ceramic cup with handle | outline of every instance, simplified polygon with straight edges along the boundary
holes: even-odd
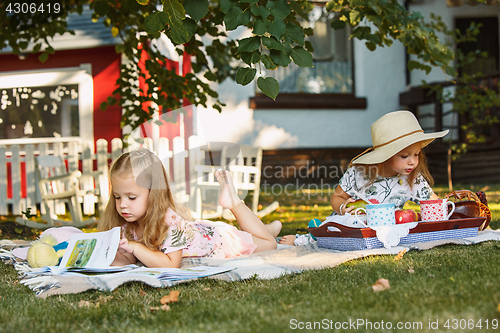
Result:
[[[395,214],[395,203],[385,203],[381,204],[370,204],[365,206],[365,208],[359,208],[354,212],[359,221],[362,222],[359,218],[359,212],[362,211],[366,212],[366,224],[370,227],[392,225],[396,225]]]
[[[455,209],[455,205],[453,201],[448,201],[448,199],[437,199],[433,200],[420,200],[421,218],[422,221],[439,221],[448,220],[453,213]],[[448,206],[451,206],[451,210],[448,209]]]

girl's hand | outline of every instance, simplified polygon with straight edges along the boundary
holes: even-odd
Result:
[[[132,241],[130,241],[126,238],[122,238],[119,243],[119,247],[117,253],[128,253],[133,254],[134,250],[134,246],[136,242]]]
[[[353,206],[349,207],[345,207],[350,203],[355,202],[355,200],[351,198],[348,198],[342,205],[340,209],[340,213],[343,215],[350,212],[356,208]]]

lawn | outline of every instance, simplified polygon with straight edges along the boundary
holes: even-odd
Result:
[[[304,330],[350,332],[499,332],[500,284],[496,281],[500,275],[500,243],[487,242],[472,246],[448,245],[422,252],[408,252],[398,261],[392,256],[376,256],[348,262],[340,266],[267,280],[251,279],[239,282],[225,282],[206,279],[179,285],[168,289],[158,289],[137,283],[131,283],[120,287],[113,292],[91,292],[37,299],[32,291],[19,283],[14,268],[0,263],[0,332],[81,332],[85,331],[116,332],[277,332]],[[311,218],[323,218],[330,214],[329,193],[299,190],[284,196],[261,194],[262,205],[278,200],[281,205],[277,211],[265,217],[266,222],[279,218],[284,224],[283,235],[306,227]],[[500,228],[500,185],[495,187],[475,186],[462,186],[472,190],[485,189],[493,215],[492,229]],[[180,290],[179,301],[170,304],[169,311],[159,309],[161,298],[172,290]],[[374,293],[372,286],[380,277],[389,280],[390,289]],[[439,194],[447,191],[443,188],[435,187]]]

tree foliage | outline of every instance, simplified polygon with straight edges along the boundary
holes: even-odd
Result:
[[[306,37],[312,34],[312,30],[301,25],[301,21],[309,20],[309,13],[315,5],[305,0],[288,1],[284,0],[71,0],[61,1],[59,13],[12,11],[13,0],[0,3],[0,50],[10,46],[13,53],[18,54],[29,50],[39,55],[40,62],[46,61],[54,51],[50,44],[51,37],[68,32],[67,19],[69,13],[82,13],[84,6],[91,6],[94,19],[103,18],[103,22],[113,35],[121,37],[122,43],[116,46],[116,50],[128,60],[123,64],[114,94],[120,97],[118,101],[112,96],[101,107],[118,102],[125,111],[122,124],[136,127],[151,118],[155,104],[171,111],[182,107],[181,97],[193,104],[205,106],[211,101],[216,109],[221,110],[222,105],[210,82],[221,82],[228,78],[235,79],[239,84],[246,85],[255,80],[263,93],[275,99],[279,91],[279,84],[274,78],[262,76],[261,65],[270,70],[287,66],[292,62],[302,67],[312,66],[312,47]],[[433,66],[441,67],[447,74],[455,76],[455,69],[449,65],[454,56],[451,49],[440,43],[434,31],[427,26],[419,13],[409,12],[395,0],[336,0],[325,3],[326,10],[337,15],[331,25],[333,29],[342,29],[349,25],[352,29],[352,37],[366,41],[367,49],[374,50],[378,47],[390,46],[398,39],[416,59],[409,62],[409,67],[429,72]],[[192,56],[193,73],[181,76],[165,68],[166,57],[157,49],[155,41],[163,34],[171,40],[180,55],[186,52]],[[251,32],[251,36],[236,40],[228,37],[228,32],[245,26]],[[139,89],[139,78],[147,83],[147,92]],[[143,54],[147,55],[144,68],[139,65]],[[42,0],[30,1],[43,6]]]

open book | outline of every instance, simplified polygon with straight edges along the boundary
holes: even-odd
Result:
[[[42,273],[51,273],[56,275],[80,273],[87,274],[105,274],[116,273],[154,276],[156,278],[160,280],[177,280],[198,278],[221,273],[235,269],[231,267],[217,267],[199,266],[186,269],[174,268],[154,268],[140,267],[136,265],[118,266],[110,266],[114,259],[118,248],[121,235],[121,231],[120,227],[116,227],[108,231],[102,232],[73,234],[68,242],[68,246],[62,259],[59,266],[48,266],[29,273],[27,275]]]
[[[68,246],[60,263],[58,266],[50,266],[42,268],[35,273],[46,272],[51,272],[57,275],[72,272],[101,273],[121,272],[130,269],[128,266],[120,267],[110,266],[114,259],[119,245],[121,229],[120,227],[116,227],[108,231],[89,233],[81,233],[73,234],[68,242]]]

